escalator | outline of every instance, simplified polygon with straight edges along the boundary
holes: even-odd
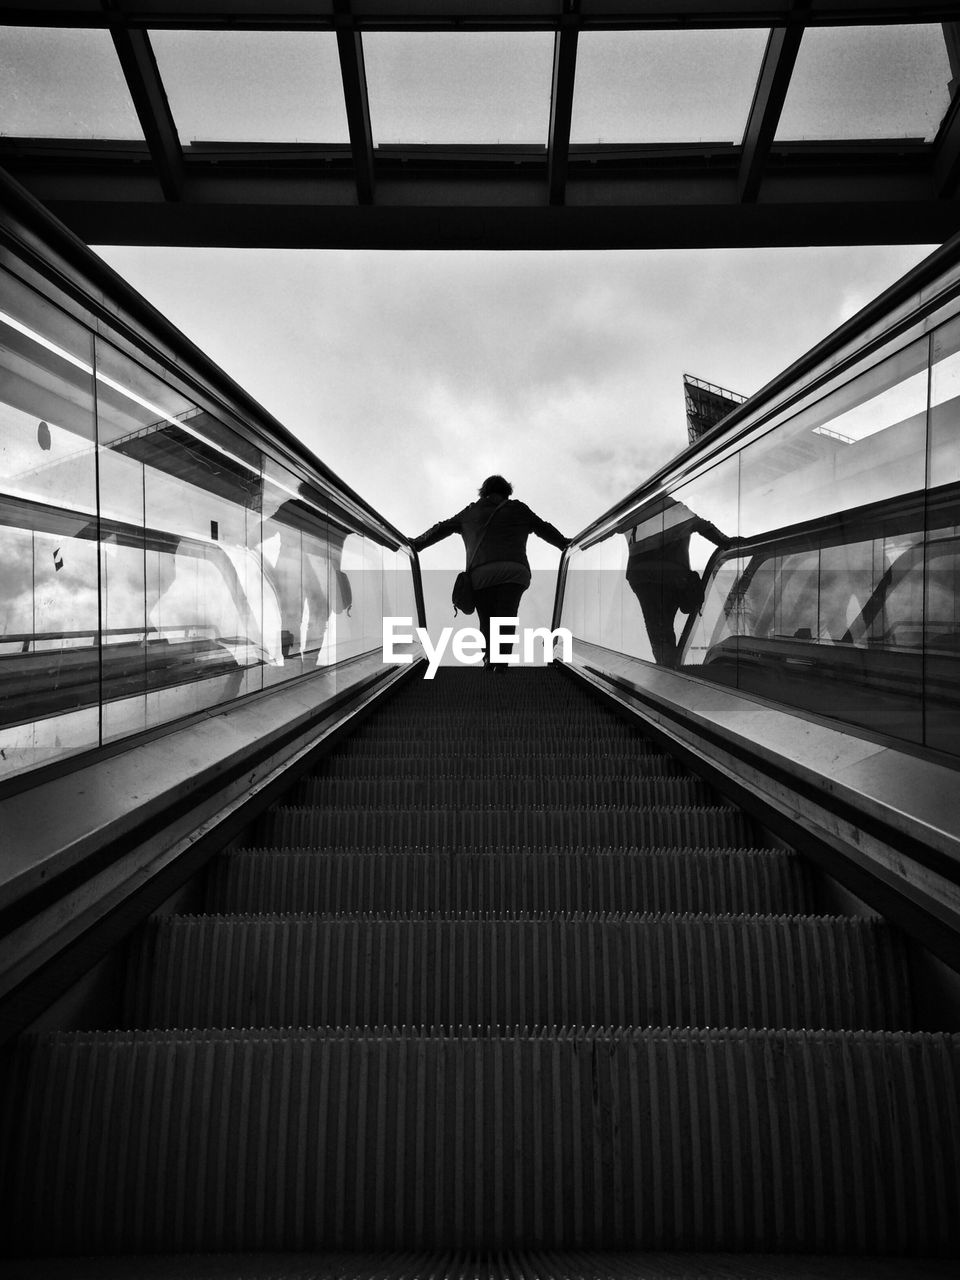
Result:
[[[127,944],[120,1026],[23,1035],[7,1065],[4,1203],[12,1208],[10,1275],[195,1276],[947,1275],[960,1242],[960,1037],[928,1024],[907,941],[880,917],[836,913],[816,871],[644,734],[557,669],[441,670],[434,681],[410,680],[210,863],[194,910],[154,916]],[[292,1255],[325,1259],[308,1271]]]

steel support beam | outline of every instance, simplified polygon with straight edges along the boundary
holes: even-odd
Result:
[[[122,9],[106,12],[98,0],[15,0],[4,7],[3,22],[13,24],[97,27],[131,26],[135,27],[329,29],[335,24],[336,0],[122,0]],[[353,10],[358,24],[368,29],[559,29],[563,21],[563,0],[354,0]],[[627,0],[582,0],[578,29],[708,26],[712,27],[777,26],[785,23],[792,5],[786,0]],[[950,21],[956,17],[956,0],[813,0],[810,21],[818,25],[834,25]]]
[[[772,198],[747,206],[728,199],[689,201],[668,199],[640,208],[633,203],[548,207],[542,202],[542,185],[530,184],[540,195],[540,203],[506,207],[474,202],[439,205],[386,204],[391,193],[383,182],[377,204],[364,206],[242,202],[194,205],[153,200],[97,201],[50,195],[37,185],[32,188],[54,214],[87,243],[244,247],[406,249],[656,249],[941,242],[960,231],[960,201],[887,201],[823,200],[807,203]]]
[[[372,133],[361,35],[354,24],[349,0],[336,0],[336,33],[349,135],[353,159],[358,203],[362,205],[370,204],[374,201],[375,186]]]
[[[796,23],[785,27],[775,28],[770,32],[743,138],[738,187],[739,199],[743,202],[756,201],[765,164],[774,139],[801,43],[804,27]]]
[[[565,196],[578,38],[577,29],[566,26],[555,35],[548,142],[548,175],[549,201],[551,205],[563,205]]]
[[[165,199],[175,201],[182,197],[185,173],[180,141],[151,45],[146,31],[114,28],[111,33],[116,50],[156,171]]]

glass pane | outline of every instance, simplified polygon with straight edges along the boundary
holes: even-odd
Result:
[[[573,144],[673,142],[741,142],[767,39],[765,30],[649,31],[584,32],[579,39],[571,134]]]
[[[777,131],[777,140],[876,139],[933,139],[949,105],[951,72],[941,24],[862,27],[810,27],[804,35]]]
[[[960,755],[960,318],[934,332],[931,384],[929,489],[927,503],[926,588],[924,613],[925,631],[925,717],[926,743],[933,747]]]
[[[142,140],[143,134],[109,32],[97,30],[31,27],[0,27],[0,133],[9,136]]]
[[[324,32],[231,32],[156,30],[149,34],[182,143],[213,141],[344,143],[349,141],[335,34]]]
[[[812,711],[915,741],[922,741],[924,527],[928,342],[924,339],[874,367],[743,450],[741,457],[741,508],[735,579],[722,603],[724,635],[703,654],[704,674],[729,682],[734,652],[739,688]]]
[[[104,639],[103,662],[104,738],[121,736],[262,687],[262,668],[282,665],[281,619],[275,595],[264,591],[261,569],[261,477],[258,451],[204,411],[103,342],[98,344],[97,378],[100,428],[101,580]]]
[[[547,144],[554,37],[549,33],[477,32],[430,32],[414,33],[366,32],[363,43],[374,143]]]
[[[92,335],[4,272],[0,322],[0,777],[46,761],[99,742],[99,690],[95,428]]]
[[[931,486],[954,485],[960,480],[960,317],[937,330],[933,336],[933,365],[931,375],[930,456],[930,471],[929,482]]]
[[[276,607],[280,617],[282,664],[266,669],[269,681],[306,673],[330,661],[329,649],[325,649],[331,618],[351,605],[349,587],[339,569],[344,533],[323,511],[321,496],[286,469],[269,460],[266,467],[263,506],[263,556],[265,609]]]
[[[626,531],[629,553],[626,580],[636,599],[653,660],[664,666],[697,665],[701,659],[702,643],[688,638],[688,633],[702,631],[703,578],[708,565],[715,559],[718,548],[725,548],[734,540],[737,528],[738,464],[733,458],[640,511],[635,524]]]

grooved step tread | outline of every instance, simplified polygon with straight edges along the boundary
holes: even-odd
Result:
[[[624,778],[530,778],[476,779],[458,778],[430,781],[398,778],[373,780],[314,777],[305,779],[292,791],[290,802],[293,807],[356,808],[474,808],[537,808],[689,806],[721,805],[720,797],[704,782],[696,777],[645,776]]]
[[[14,1251],[95,1253],[152,1250],[314,1249],[362,1242],[367,1247],[602,1247],[946,1253],[960,1246],[959,1037],[933,1034],[716,1031],[582,1032],[496,1037],[381,1035],[344,1030],[323,1033],[78,1034],[22,1044],[15,1066],[23,1092],[14,1117],[21,1172],[2,1192],[12,1211],[7,1239]]]
[[[621,1026],[672,1026],[876,1028],[912,1026],[906,959],[889,929],[880,922],[824,917],[669,916],[518,919],[471,919],[285,916],[182,916],[163,919],[145,932],[127,967],[126,1024],[132,1026],[472,1025],[481,1026],[589,1024]]]
[[[8,1262],[0,1266],[2,1280],[75,1280],[225,1280],[956,1280],[956,1260],[810,1255],[655,1252],[579,1250],[575,1252],[527,1250],[450,1250],[438,1252],[394,1251],[344,1251],[316,1253],[142,1255],[85,1259],[44,1258]]]
[[[812,895],[804,862],[796,855],[770,850],[630,850],[516,851],[352,850],[347,852],[282,849],[246,849],[217,857],[209,870],[206,892],[206,911],[231,913],[256,912],[391,910],[412,913],[425,910],[552,911],[599,911],[779,913],[799,914],[812,909]]]
[[[645,776],[666,776],[689,777],[690,773],[681,762],[661,752],[651,750],[640,754],[597,751],[593,754],[581,752],[535,756],[531,753],[512,753],[508,756],[466,754],[455,755],[393,754],[386,756],[373,750],[360,754],[347,754],[343,748],[325,758],[314,776],[329,778],[452,778],[481,780],[503,778],[561,779],[588,776],[614,778]]]
[[[303,847],[513,847],[647,846],[736,847],[754,844],[754,825],[740,810],[720,806],[654,806],[622,808],[576,808],[557,810],[470,808],[449,810],[408,808],[383,810],[327,809],[278,805],[258,822],[258,844]]]

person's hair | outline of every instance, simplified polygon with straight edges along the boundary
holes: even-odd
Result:
[[[479,490],[479,494],[480,498],[485,498],[493,494],[500,494],[507,498],[509,498],[513,491],[513,487],[506,479],[499,475],[492,475],[484,480]]]

